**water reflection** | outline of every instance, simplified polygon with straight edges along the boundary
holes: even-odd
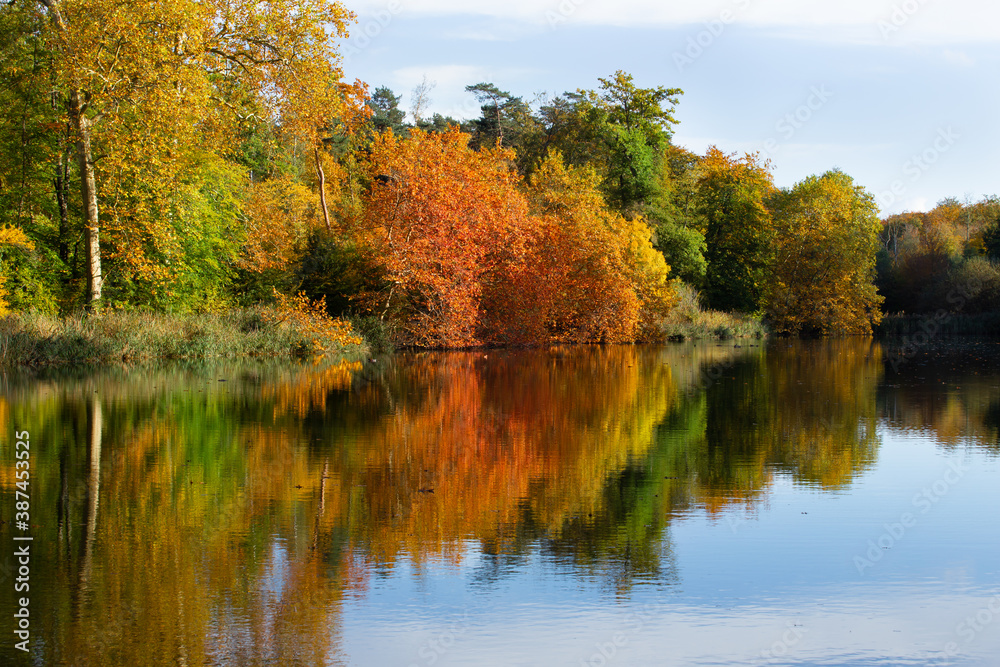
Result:
[[[1000,365],[1000,344],[994,339],[941,338],[917,348],[906,347],[890,349],[886,366],[886,385],[880,390],[879,403],[886,420],[894,428],[914,432],[930,430],[941,444],[947,447],[971,444],[1000,454],[1000,378],[996,375]]]
[[[29,429],[33,443],[32,528],[36,547],[31,586],[35,659],[45,664],[346,664],[341,616],[349,599],[365,595],[377,573],[390,574],[402,567],[424,577],[439,563],[457,565],[476,552],[475,585],[489,589],[539,555],[563,575],[598,582],[624,597],[641,581],[669,587],[680,580],[670,522],[696,512],[715,517],[729,507],[752,507],[766,498],[779,475],[822,491],[842,492],[874,463],[879,450],[879,419],[919,424],[940,430],[942,442],[974,436],[996,443],[997,388],[962,374],[962,388],[928,411],[922,386],[886,381],[882,348],[866,339],[752,346],[714,343],[653,348],[557,348],[531,351],[402,354],[373,363],[197,365],[8,381],[0,405],[4,433]],[[7,456],[0,467],[3,512],[14,505],[14,462]],[[0,596],[0,616],[11,618],[13,600]]]

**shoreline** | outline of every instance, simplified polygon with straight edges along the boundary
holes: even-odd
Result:
[[[369,352],[369,346],[345,321],[277,307],[257,307],[214,313],[176,315],[156,313],[114,311],[98,315],[79,314],[61,318],[36,314],[13,314],[0,319],[0,365],[7,367],[48,367],[72,364],[100,365],[194,359],[272,358],[276,357],[303,358],[318,355],[336,355],[346,358],[360,358]]]

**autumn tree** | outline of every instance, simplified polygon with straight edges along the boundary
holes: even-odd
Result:
[[[775,233],[773,256],[764,295],[765,311],[776,330],[782,333],[869,334],[881,318],[879,307],[882,301],[875,288],[875,259],[881,229],[874,198],[842,171],[831,171],[819,177],[809,177],[791,189],[776,194],[773,201]]]
[[[337,2],[313,0],[292,3],[269,1],[186,0],[168,3],[146,2],[123,4],[100,0],[23,0],[46,18],[40,29],[49,57],[47,65],[55,96],[71,128],[79,174],[84,222],[88,303],[99,306],[105,276],[102,269],[102,229],[107,231],[123,262],[123,269],[141,274],[164,269],[144,253],[143,237],[155,245],[167,237],[166,256],[180,231],[173,222],[171,182],[200,160],[198,147],[217,148],[218,155],[233,127],[248,116],[283,119],[290,129],[312,138],[323,126],[319,118],[329,118],[332,106],[344,99],[335,40],[346,34],[346,23],[354,17]],[[106,198],[102,216],[99,186],[128,195]]]
[[[773,233],[771,216],[766,202],[775,189],[768,164],[756,154],[748,154],[741,158],[726,154],[714,146],[709,148],[702,162],[698,185],[697,206],[705,221],[707,273],[706,290],[708,303],[713,309],[753,313],[760,308]]]
[[[669,145],[662,151],[659,195],[646,208],[646,214],[656,237],[656,246],[672,269],[674,275],[696,288],[703,287],[707,272],[706,245],[707,220],[704,212],[698,205],[701,158],[692,152],[680,147]]]
[[[240,261],[241,266],[251,271],[261,272],[285,268],[293,263],[301,246],[317,223],[317,213],[312,194],[306,185],[286,175],[281,175],[253,185],[243,209],[246,220],[247,236]]]
[[[651,231],[642,218],[628,220],[607,207],[599,188],[600,181],[593,167],[567,167],[558,151],[552,151],[533,173],[527,191],[535,223],[528,261],[517,265],[486,293],[496,321],[488,328],[500,336],[497,342],[629,342],[659,338],[658,325],[676,300],[673,282],[668,280],[670,268],[651,244]]]
[[[987,232],[995,229],[1000,218],[1000,197],[994,195],[985,197],[981,200],[971,205],[967,204],[964,216],[966,227],[966,255],[981,254],[991,254],[990,248],[986,243]],[[999,253],[994,250],[992,254],[995,259]]]
[[[877,267],[877,282],[880,293],[885,295],[885,312],[933,312],[939,310],[953,310],[961,303],[961,310],[968,312],[980,309],[992,309],[988,299],[972,299],[978,306],[965,297],[961,301],[955,296],[959,292],[967,292],[970,285],[995,282],[994,271],[983,256],[990,256],[994,221],[1000,218],[1000,198],[986,197],[974,203],[969,196],[963,201],[950,197],[940,201],[928,212],[908,212],[889,216],[882,221]]]
[[[19,228],[13,227],[5,226],[0,228],[0,249],[4,249],[8,247],[12,247],[30,251],[34,249],[35,245]],[[6,278],[0,274],[0,315],[6,315],[9,311],[9,304],[7,300],[7,291],[5,287]]]
[[[517,190],[519,176],[508,167],[512,154],[500,148],[473,151],[468,148],[469,136],[455,129],[442,133],[428,133],[415,129],[407,140],[385,133],[375,140],[368,169],[372,185],[365,198],[365,238],[374,255],[384,262],[390,288],[369,306],[383,316],[398,317],[405,331],[405,342],[428,346],[466,347],[480,342],[478,329],[483,285],[503,264],[518,261],[523,255],[528,228],[526,199]]]
[[[628,220],[606,207],[595,170],[587,167],[567,167],[555,151],[537,169],[524,193],[520,176],[510,168],[511,152],[498,147],[474,151],[468,147],[469,137],[455,129],[442,135],[415,131],[403,141],[386,132],[376,140],[370,170],[372,185],[365,206],[366,237],[372,256],[382,258],[390,286],[370,308],[401,323],[406,333],[404,342],[426,346],[460,347],[483,343],[598,342],[627,342],[658,337],[658,323],[675,302],[674,285],[668,278],[669,268],[651,243],[651,231],[642,218]]]

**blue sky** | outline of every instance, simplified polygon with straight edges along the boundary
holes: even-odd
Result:
[[[343,46],[345,75],[404,94],[402,107],[409,110],[411,90],[425,77],[433,83],[431,111],[462,118],[479,116],[479,107],[463,87],[485,80],[526,99],[598,86],[598,79],[621,69],[633,74],[638,85],[683,88],[674,142],[700,153],[713,144],[728,152],[760,151],[773,161],[776,184],[783,187],[838,166],[875,195],[884,214],[930,208],[944,196],[977,199],[1000,192],[1000,122],[1000,4],[962,0],[731,0],[695,2],[576,0],[481,2],[470,0],[346,0],[359,19]]]

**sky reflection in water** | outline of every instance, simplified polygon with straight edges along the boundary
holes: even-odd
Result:
[[[935,346],[900,364],[885,363],[888,349],[865,338],[847,341],[679,344],[660,348],[627,347],[409,354],[362,365],[223,364],[8,380],[0,407],[7,433],[28,429],[33,443],[32,657],[43,664],[711,664],[988,664],[1000,651],[1000,535],[998,529],[1000,387],[995,343],[980,341]],[[14,465],[9,450],[0,467],[0,515],[14,507]],[[11,619],[15,597],[8,577],[0,615]],[[25,661],[7,644],[0,658]]]

